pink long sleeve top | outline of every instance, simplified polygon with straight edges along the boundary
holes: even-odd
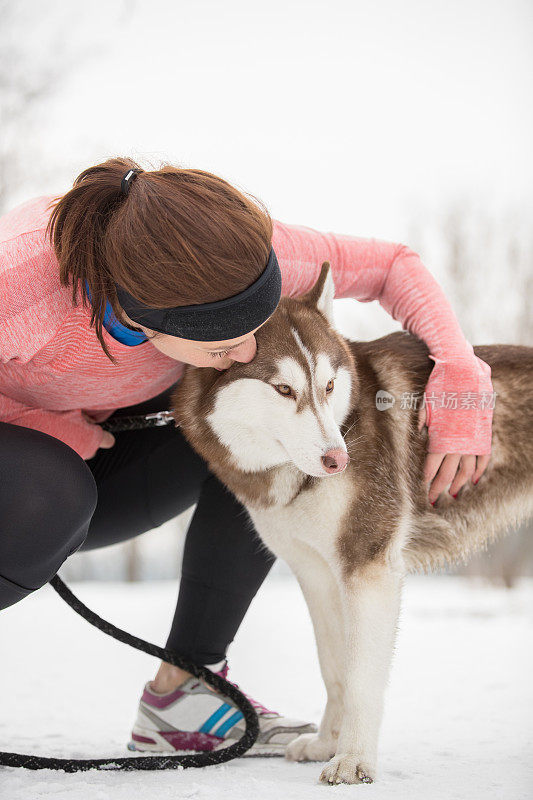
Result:
[[[154,397],[179,380],[185,365],[161,353],[148,342],[132,347],[114,339],[106,329],[102,330],[110,352],[117,358],[117,366],[106,357],[90,323],[90,309],[72,303],[70,287],[60,286],[58,261],[45,233],[52,197],[45,196],[29,200],[0,217],[0,421],[36,429],[62,440],[86,460],[95,455],[104,434],[99,424],[116,410]],[[426,342],[435,365],[425,389],[430,453],[490,454],[491,450],[492,404],[471,400],[492,394],[490,365],[475,356],[442,289],[415,252],[403,244],[320,231],[274,220],[273,244],[282,274],[282,295],[300,296],[316,282],[323,261],[329,260],[338,298],[354,298],[364,303],[376,300],[406,329]],[[470,398],[471,402],[456,402],[460,396]]]

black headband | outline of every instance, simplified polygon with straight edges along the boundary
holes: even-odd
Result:
[[[273,314],[279,303],[281,295],[282,276],[274,250],[271,249],[265,270],[253,284],[238,294],[215,302],[162,309],[157,309],[146,307],[123,288],[116,284],[119,303],[130,319],[152,330],[190,340],[210,342],[236,338],[250,332],[261,325]]]

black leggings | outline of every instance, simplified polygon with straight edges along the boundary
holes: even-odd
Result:
[[[172,426],[117,433],[114,447],[100,450],[87,462],[63,442],[39,431],[0,421],[0,609],[7,608],[48,582],[71,554],[117,543],[153,529],[197,503],[186,536],[178,600],[166,647],[199,664],[211,664],[222,660],[253,598],[275,560],[260,541],[246,509],[209,469],[206,462],[189,446],[179,429]],[[171,389],[144,403],[116,411],[117,416],[168,409]]]

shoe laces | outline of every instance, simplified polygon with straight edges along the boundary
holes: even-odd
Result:
[[[281,715],[277,712],[269,709],[246,693],[242,691],[237,683],[230,681],[227,677],[228,670],[229,668],[227,662],[220,671],[216,673],[242,692],[259,714],[273,714],[279,716]]]

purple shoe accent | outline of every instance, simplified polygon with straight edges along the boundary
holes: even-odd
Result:
[[[145,743],[156,744],[155,740],[151,738],[139,735],[132,733],[132,740],[138,742]]]
[[[218,675],[227,680],[227,676],[229,668],[227,661],[222,668],[222,669],[217,672]]]
[[[212,751],[218,745],[224,741],[224,738],[197,731],[157,731],[163,737],[177,750]]]
[[[184,693],[178,688],[168,694],[160,695],[155,694],[145,687],[141,700],[146,703],[160,709],[167,707],[181,697]]]
[[[274,714],[278,716],[282,716],[278,712],[267,709],[264,705],[255,700],[247,694],[243,692],[245,696],[260,715],[262,713]],[[229,680],[227,677],[228,671],[229,669],[227,661],[224,666],[216,674],[227,680]],[[231,681],[229,681],[232,685],[239,689],[240,687],[236,684]],[[240,690],[242,693],[242,688]]]

